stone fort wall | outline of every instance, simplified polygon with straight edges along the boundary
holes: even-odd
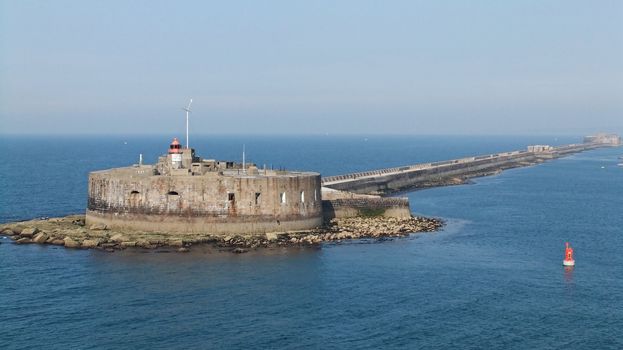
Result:
[[[280,232],[310,229],[322,225],[322,205],[320,189],[320,175],[316,173],[290,173],[273,176],[222,175],[216,172],[198,176],[150,176],[144,174],[153,172],[151,167],[132,167],[91,173],[89,177],[88,204],[86,219],[88,224],[102,223],[112,228],[162,232],[229,234],[258,234],[268,232]]]

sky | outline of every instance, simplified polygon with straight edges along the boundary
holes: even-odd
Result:
[[[378,1],[355,0],[267,1],[65,1],[0,0],[0,134],[159,134],[185,130],[184,107],[192,97],[191,132],[201,134],[582,134],[603,131],[623,132],[623,1],[478,0]]]

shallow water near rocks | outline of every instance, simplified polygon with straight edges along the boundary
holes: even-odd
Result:
[[[510,170],[496,176],[477,179],[473,185],[454,186],[407,193],[414,213],[446,219],[444,231],[382,241],[364,240],[325,244],[318,248],[277,248],[238,254],[193,248],[188,254],[129,251],[111,253],[34,245],[19,246],[4,238],[0,242],[0,349],[57,348],[103,349],[126,348],[180,349],[195,348],[403,348],[606,349],[623,349],[623,257],[618,253],[623,244],[623,168],[615,166],[623,148],[591,151],[531,167]],[[150,163],[166,149],[170,137],[112,138],[5,138],[0,141],[6,152],[1,158],[0,222],[43,216],[60,216],[82,211],[86,201],[86,174],[92,170],[132,164],[141,152]],[[241,143],[245,143],[248,157],[260,165],[321,171],[325,175],[518,149],[528,144],[558,144],[578,142],[581,138],[431,137],[303,137],[295,138],[241,137],[196,137],[195,147],[204,158],[240,158]],[[575,247],[577,267],[567,271],[561,266],[566,239]]]

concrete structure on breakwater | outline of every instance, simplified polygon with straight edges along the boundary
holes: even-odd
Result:
[[[86,213],[86,225],[100,224],[113,229],[152,232],[231,234],[257,234],[269,232],[282,232],[313,229],[323,224],[320,179],[320,174],[312,172],[296,172],[259,169],[253,164],[243,164],[227,161],[205,160],[196,156],[194,149],[181,147],[176,138],[171,145],[168,154],[161,157],[156,165],[140,165],[93,172],[89,174],[88,205]]]
[[[555,147],[547,145],[540,145],[528,146],[528,150],[499,153],[431,163],[420,164],[327,177],[322,178],[322,185],[327,188],[361,194],[383,195],[406,190],[447,185],[464,183],[467,179],[496,173],[506,169],[530,165],[584,151],[602,147],[615,147],[621,145],[621,139],[618,135],[608,134],[600,134],[593,136],[586,136],[584,144],[574,144]]]
[[[356,194],[351,192],[338,191],[323,186],[322,191],[322,201],[324,217],[328,220],[335,218],[365,217],[382,216],[386,217],[403,218],[411,217],[411,213],[408,198],[404,197],[382,197],[375,195]]]

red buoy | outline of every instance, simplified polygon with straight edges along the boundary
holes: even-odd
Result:
[[[575,265],[575,261],[573,258],[573,247],[572,249],[567,241],[565,244],[565,256],[563,261],[563,265],[566,266],[573,266]]]

